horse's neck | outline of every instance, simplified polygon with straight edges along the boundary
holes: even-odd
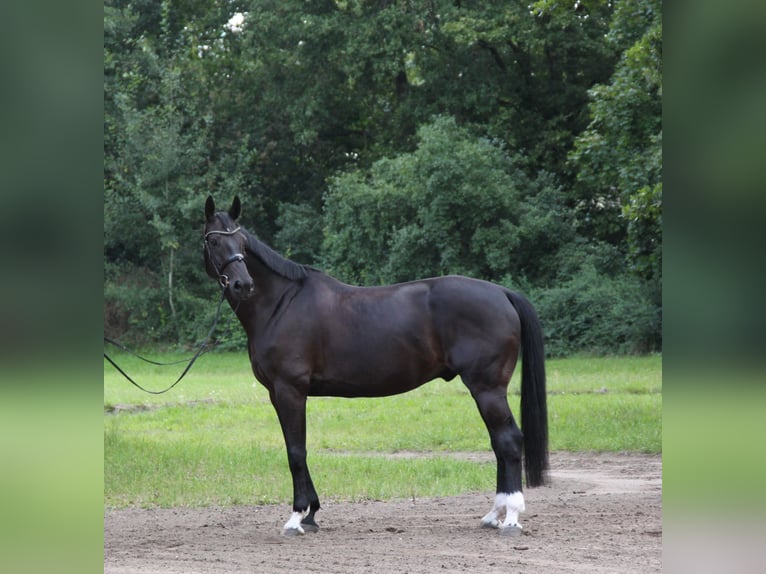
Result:
[[[254,283],[254,294],[250,299],[240,304],[236,312],[245,329],[249,332],[263,326],[264,322],[271,318],[278,307],[282,305],[286,298],[291,298],[296,289],[300,289],[301,283],[283,277],[276,273],[260,262],[256,261],[247,265]]]

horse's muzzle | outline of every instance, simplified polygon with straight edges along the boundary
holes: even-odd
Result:
[[[254,285],[252,279],[236,279],[230,280],[225,275],[221,277],[222,286],[227,287],[231,295],[236,299],[242,301],[247,300],[254,292]],[[223,282],[223,278],[226,277],[227,282],[224,286]]]

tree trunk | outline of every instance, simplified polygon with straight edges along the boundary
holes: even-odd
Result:
[[[171,247],[170,250],[169,264],[168,279],[168,300],[171,312],[171,317],[175,323],[176,313],[173,300],[173,278],[174,256],[174,248]]]

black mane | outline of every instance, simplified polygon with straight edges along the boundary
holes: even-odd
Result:
[[[247,241],[246,249],[247,253],[254,256],[264,265],[272,271],[284,278],[295,281],[304,279],[307,275],[307,270],[306,266],[297,263],[286,258],[279,254],[252,234],[242,229]]]

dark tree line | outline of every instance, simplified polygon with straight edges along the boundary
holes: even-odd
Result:
[[[290,258],[323,268],[345,281],[368,284],[458,272],[492,280],[526,292],[540,310],[551,354],[641,352],[661,349],[661,172],[662,20],[659,0],[589,1],[296,1],[108,0],[104,11],[104,187],[105,331],[132,343],[186,345],[202,336],[213,310],[215,284],[204,275],[200,234],[203,202],[209,192],[222,204],[238,193],[244,202],[243,225]],[[221,342],[238,345],[237,334]]]

